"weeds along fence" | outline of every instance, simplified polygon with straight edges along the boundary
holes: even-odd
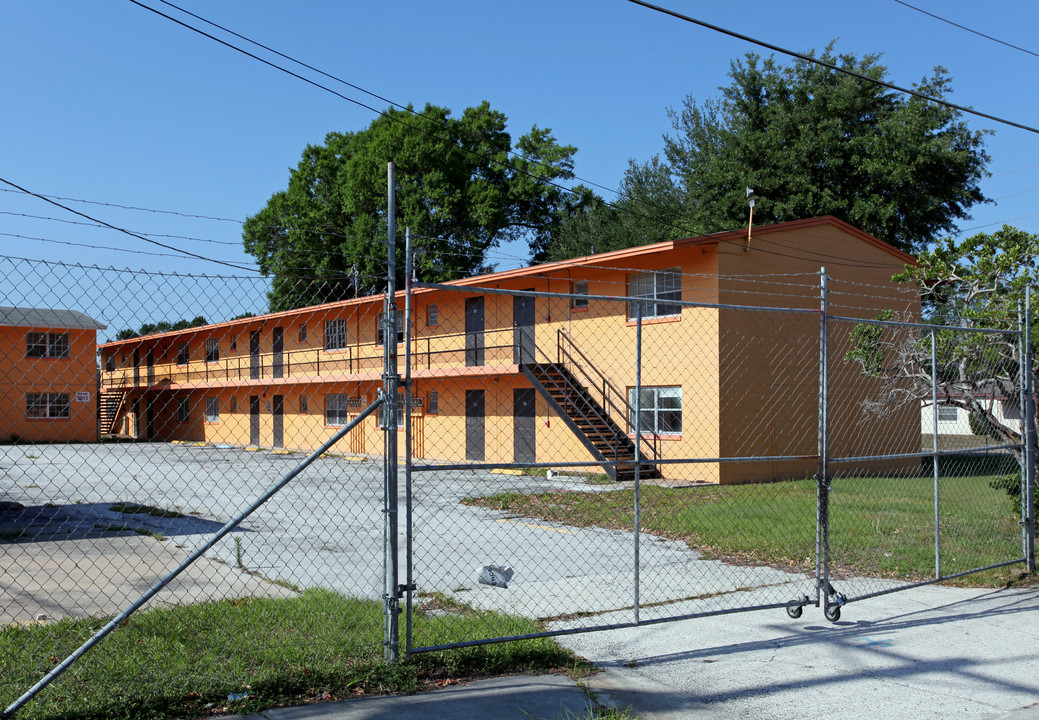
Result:
[[[407,284],[394,305],[351,284],[329,289],[301,280],[298,301],[269,314],[267,282],[250,278],[145,274],[0,259],[0,334],[5,343],[0,414],[0,537],[5,579],[0,591],[0,705],[44,717],[92,703],[100,717],[119,703],[142,707],[158,696],[201,710],[276,683],[314,694],[345,666],[469,646],[755,610],[785,611],[793,617],[816,605],[833,621],[850,601],[961,576],[988,582],[1013,568],[1033,569],[1034,424],[1029,311],[1014,326],[961,328],[922,324],[919,299],[898,290],[817,276],[707,277],[666,270],[601,269],[597,283],[531,276],[512,283]],[[115,686],[117,700],[92,698],[93,688]],[[336,300],[314,305],[324,289]]]

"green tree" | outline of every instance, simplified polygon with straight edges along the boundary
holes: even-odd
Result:
[[[971,131],[955,110],[801,60],[785,66],[752,53],[730,65],[730,82],[717,98],[699,102],[689,95],[678,109],[669,109],[674,132],[664,138],[663,157],[630,164],[618,199],[610,212],[596,210],[596,224],[583,213],[559,233],[557,244],[588,245],[598,232],[610,239],[628,226],[627,245],[734,229],[748,223],[747,187],[756,191],[755,223],[774,223],[832,214],[908,252],[922,249],[938,235],[953,231],[956,221],[969,218],[969,207],[986,200],[979,186],[989,158],[984,149],[984,133]],[[832,43],[819,58],[880,81],[888,76],[877,55],[834,54]],[[939,66],[914,88],[927,95],[944,99],[951,91],[950,77]]]
[[[203,326],[207,324],[206,318],[202,316],[198,316],[190,320],[184,319],[173,321],[160,320],[154,323],[148,322],[142,324],[138,331],[128,328],[119,331],[114,338],[116,341],[129,339],[148,335],[174,331]]]
[[[932,330],[906,327],[859,325],[852,333],[853,348],[844,360],[859,363],[864,373],[884,379],[879,394],[867,402],[867,409],[881,414],[907,402],[916,406],[931,399],[933,383],[943,404],[964,409],[972,417],[972,425],[1003,444],[1021,443],[1021,433],[1012,426],[1001,423],[992,400],[993,396],[1016,400],[1021,394],[1021,342],[1015,331],[1028,287],[1039,279],[1039,236],[1007,225],[993,233],[978,233],[958,243],[948,237],[918,255],[919,263],[892,278],[896,281],[914,283],[921,291],[926,319],[936,327],[933,332],[937,373],[932,372],[931,350]],[[953,328],[981,328],[1009,331],[1005,333],[977,333]]]
[[[506,116],[484,103],[454,118],[448,109],[428,104],[421,113],[389,109],[364,131],[328,134],[323,145],[308,145],[297,168],[291,170],[287,189],[276,192],[261,211],[247,219],[242,233],[246,251],[255,256],[263,273],[274,277],[268,300],[273,311],[350,297],[385,287],[386,249],[387,162],[395,162],[397,182],[398,280],[403,280],[403,228],[411,226],[419,278],[430,282],[465,277],[486,268],[488,250],[504,241],[526,239],[534,249],[546,244],[553,228],[579,205],[583,196],[566,192],[555,182],[573,178],[573,146],[558,144],[549,130],[536,127],[513,143],[506,129]],[[355,268],[360,281],[354,287]]]

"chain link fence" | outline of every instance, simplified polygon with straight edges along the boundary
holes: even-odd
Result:
[[[31,693],[54,714],[77,703],[77,690],[105,678],[134,696],[234,696],[287,673],[304,689],[321,686],[319,669],[488,643],[762,609],[785,610],[794,617],[817,605],[834,621],[845,603],[919,584],[1034,561],[1029,443],[1023,437],[1032,425],[1029,327],[947,328],[920,324],[919,307],[890,289],[819,285],[818,278],[776,281],[628,271],[615,296],[589,295],[587,284],[531,279],[522,289],[414,283],[399,295],[400,315],[380,296],[365,296],[357,283],[334,288],[335,303],[312,305],[323,289],[301,279],[299,308],[267,314],[269,285],[252,278],[162,275],[0,259],[5,351],[0,528],[4,582],[0,590],[0,704],[10,708]],[[223,667],[219,680],[195,670],[205,662]],[[85,653],[84,644],[101,641],[112,649]],[[179,637],[172,651],[159,637]]]

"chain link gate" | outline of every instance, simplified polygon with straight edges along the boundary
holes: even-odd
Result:
[[[55,304],[15,283],[71,288],[65,303],[115,329],[141,309],[111,299],[134,297],[157,320],[204,314],[235,319],[102,344],[98,371],[102,397],[125,392],[109,427],[140,442],[102,443],[18,439],[2,447],[4,501],[16,502],[51,529],[1,537],[6,573],[19,572],[29,596],[47,580],[106,601],[78,609],[79,617],[126,620],[116,633],[141,638],[133,595],[108,584],[125,554],[150,570],[145,588],[184,565],[194,582],[163,590],[171,606],[234,608],[222,625],[176,620],[231,656],[260,627],[274,629],[285,644],[279,663],[304,665],[329,658],[396,658],[397,641],[407,653],[755,610],[820,606],[835,620],[843,603],[1006,564],[1034,564],[1030,472],[1014,484],[1010,470],[1033,465],[1030,328],[944,328],[873,318],[893,306],[891,296],[865,303],[840,287],[821,310],[818,284],[747,277],[726,304],[688,299],[718,296],[714,279],[664,271],[608,270],[620,278],[616,295],[593,295],[566,279],[526,278],[522,289],[414,283],[403,292],[403,328],[384,298],[370,297],[283,314],[250,316],[265,301],[266,285],[241,278],[205,278],[32,264],[5,258],[3,295],[13,307]],[[1011,376],[982,352],[994,343],[1019,347],[1015,389],[956,399],[943,371],[930,371],[940,390],[862,368],[863,327],[882,329],[865,343],[890,359],[933,346],[938,367],[948,346],[975,351],[974,372],[1008,382]],[[89,636],[75,624],[35,626],[32,602],[5,589],[5,622],[38,673],[33,678],[3,670],[5,702],[62,665],[79,684],[108,669],[100,652],[64,663]],[[1001,402],[1018,391],[1026,442],[989,443],[987,447],[942,447],[936,417],[922,447],[920,411],[937,416],[941,403]],[[189,672],[173,678],[137,665],[128,692],[207,692]],[[65,354],[63,333],[30,329],[16,338],[14,354]],[[56,561],[85,541],[106,546],[76,579]],[[20,399],[5,416],[66,412],[61,402]],[[297,599],[320,619],[321,634],[302,633],[303,618],[275,601]],[[404,442],[404,478],[397,488],[395,463],[382,442],[398,434]],[[231,534],[235,519],[282,479],[288,484]],[[334,436],[341,444],[296,476],[301,457]],[[251,677],[244,652],[225,683],[235,689]],[[404,377],[395,381],[390,350],[404,351]],[[66,377],[56,394],[87,391]],[[888,401],[909,389],[918,394],[896,408]],[[10,370],[3,379],[13,387],[26,379]],[[399,494],[405,523],[393,528]],[[402,601],[405,627],[394,624]]]

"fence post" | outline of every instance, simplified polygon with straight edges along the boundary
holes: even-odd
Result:
[[[930,330],[931,350],[931,370],[932,442],[933,482],[934,521],[934,551],[935,579],[941,578],[940,553],[940,482],[938,432],[938,397],[937,374],[937,330],[933,326]]]
[[[396,420],[399,407],[397,392],[399,381],[396,344],[397,326],[395,267],[395,166],[391,161],[387,167],[388,200],[387,221],[387,249],[388,255],[386,296],[383,318],[379,328],[384,346],[383,391],[384,404],[383,421],[384,443],[384,602],[385,660],[396,663],[399,658],[399,635],[398,628],[399,602],[398,573],[397,440]]]
[[[1024,325],[1025,405],[1023,416],[1025,424],[1025,445],[1024,449],[1025,461],[1024,484],[1022,488],[1023,539],[1028,572],[1036,572],[1035,549],[1035,518],[1034,507],[1036,447],[1036,437],[1033,354],[1031,340],[1031,301],[1032,289],[1030,285],[1026,288]]]
[[[818,456],[817,489],[816,566],[816,600],[824,609],[828,608],[829,596],[829,581],[828,577],[829,563],[829,504],[828,447],[829,436],[828,423],[828,368],[827,319],[828,305],[826,268],[820,267],[820,313],[819,368],[818,427],[817,450]]]
[[[412,495],[412,427],[411,423],[412,393],[411,365],[412,321],[412,294],[413,266],[411,228],[407,227],[405,231],[405,274],[404,341],[405,353],[404,384],[405,412],[405,542],[406,578],[404,588],[406,603],[405,656],[410,655],[412,644],[412,593],[415,588],[413,576]]]
[[[641,441],[641,383],[642,361],[642,318],[643,306],[640,301],[637,305],[636,318],[636,345],[635,404],[634,443],[635,447],[633,524],[634,534],[634,621],[637,626],[640,621],[640,519]],[[619,465],[615,467],[615,472],[619,471]]]

